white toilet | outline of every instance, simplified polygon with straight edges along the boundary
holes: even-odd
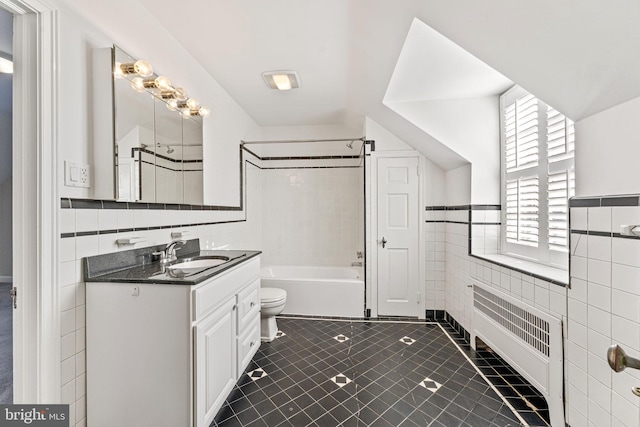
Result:
[[[277,288],[261,287],[260,291],[261,307],[261,340],[264,342],[271,342],[275,337],[278,330],[275,316],[281,313],[285,305],[287,294],[285,290]]]

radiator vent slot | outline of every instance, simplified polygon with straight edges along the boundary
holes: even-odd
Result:
[[[549,323],[537,316],[484,289],[474,285],[474,305],[477,310],[483,313],[498,323],[539,352],[549,358],[549,345],[550,341],[549,332]]]

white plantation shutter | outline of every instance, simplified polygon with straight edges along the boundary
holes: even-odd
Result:
[[[569,227],[568,220],[568,199],[574,195],[575,189],[575,176],[573,168],[573,161],[575,145],[575,134],[573,122],[551,107],[547,106],[547,143],[548,181],[547,205],[548,213],[548,244],[549,250],[567,252]]]
[[[555,252],[560,254],[568,252],[568,198],[573,196],[575,187],[573,165],[575,145],[575,136],[573,123],[563,115],[523,89],[516,87],[501,96],[502,120],[503,166],[503,252],[524,256],[541,262],[555,264],[560,257],[551,254]]]
[[[518,99],[508,107],[505,113],[506,161],[507,172],[511,172],[523,168],[532,167],[538,165],[538,152],[539,148],[538,133],[538,100],[530,94]]]
[[[507,181],[506,190],[506,237],[508,241],[531,246],[537,246],[538,240],[539,187],[538,182],[538,176],[532,177],[520,178],[511,181]]]

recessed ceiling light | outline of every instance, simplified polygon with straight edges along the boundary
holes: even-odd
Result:
[[[13,62],[10,60],[0,57],[0,73],[12,74],[13,72]]]
[[[294,88],[299,88],[300,84],[299,79],[295,71],[268,71],[262,73],[264,79],[266,83],[269,87],[273,89],[284,90],[288,90]]]

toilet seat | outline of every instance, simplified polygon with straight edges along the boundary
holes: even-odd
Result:
[[[271,288],[265,287],[260,289],[260,295],[261,305],[271,305],[280,303],[286,299],[287,294],[283,289],[275,288]]]

